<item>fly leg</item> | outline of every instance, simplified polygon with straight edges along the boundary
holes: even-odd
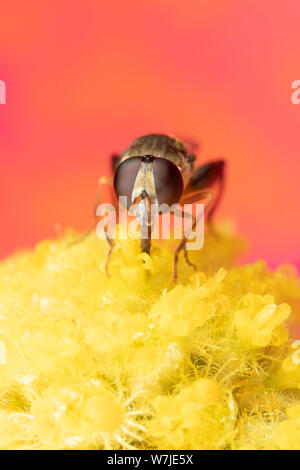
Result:
[[[210,207],[206,217],[207,224],[210,228],[215,236],[218,236],[214,229],[213,220],[213,216],[219,204],[224,192],[225,180],[225,160],[215,160],[217,161],[210,162],[196,169],[192,175],[190,182],[186,189],[185,193],[188,195],[189,192],[202,189],[205,189],[217,186],[216,195],[213,202]]]
[[[185,191],[185,195],[188,197],[190,193],[195,191],[202,190],[213,187],[216,184],[218,184],[218,190],[215,197],[213,202],[210,207],[207,216],[207,221],[210,222],[214,213],[217,208],[222,196],[224,191],[225,177],[225,160],[218,160],[216,161],[210,162],[196,169],[192,175],[191,179]]]
[[[177,216],[185,218],[189,218],[193,220],[193,223],[195,220],[195,216],[187,212],[183,212],[185,211],[181,208],[179,209],[176,208],[174,211],[174,216]],[[193,268],[195,271],[197,268],[198,267],[189,260],[188,251],[186,248],[186,245],[184,245],[184,253],[185,259],[187,264]]]
[[[186,244],[185,243],[183,250],[184,248],[184,253],[185,259],[187,264],[193,268],[195,271],[197,268],[197,266],[189,260],[188,252],[186,248]]]
[[[70,242],[69,246],[73,246],[76,245],[86,239],[96,228],[98,222],[97,209],[98,206],[100,201],[101,194],[101,190],[102,186],[106,184],[108,185],[112,185],[112,182],[110,178],[105,177],[101,177],[98,182],[97,186],[96,197],[94,208],[94,220],[92,224],[88,230],[80,237],[74,241]]]
[[[186,244],[188,240],[190,235],[194,230],[204,214],[201,212],[196,218],[195,216],[191,227],[182,239],[175,251],[174,255],[173,266],[173,282],[177,284],[178,276],[178,260],[180,252],[184,249],[186,254]],[[201,191],[196,191],[187,196],[181,203],[190,203],[198,201],[205,199],[207,200],[204,206],[204,212],[208,208],[213,200],[213,196],[211,191],[199,190]],[[188,261],[189,265],[191,263]]]
[[[108,229],[108,225],[107,218],[108,213],[106,210],[103,214],[104,222],[104,230],[107,241],[109,245],[109,249],[105,265],[105,269],[107,277],[110,277],[109,270],[109,265],[111,257],[115,244],[114,240],[110,237]]]
[[[105,212],[102,214],[97,213],[97,209],[100,202],[101,194],[101,190],[104,185],[112,186],[112,179],[105,177],[101,177],[98,182],[97,186],[96,197],[94,207],[94,219],[93,223],[89,229],[78,239],[70,243],[69,246],[75,245],[81,242],[85,239],[95,230],[100,218],[104,219],[104,230],[107,241],[109,245],[109,250],[105,266],[106,274],[109,277],[109,271],[108,269],[111,256],[114,246],[114,241],[110,236],[108,231],[107,212]],[[121,160],[121,156],[115,154],[111,156],[111,167],[114,173]]]

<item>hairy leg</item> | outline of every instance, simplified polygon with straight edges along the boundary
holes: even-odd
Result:
[[[216,185],[218,185],[218,190],[213,194],[216,194],[207,214],[207,221],[210,222],[214,213],[218,206],[223,194],[225,182],[225,160],[216,160],[208,163],[200,167],[195,170],[187,187],[185,191],[185,197],[189,197],[189,194],[193,192],[210,188],[210,189]]]
[[[188,233],[184,236],[176,249],[174,254],[173,269],[173,282],[176,283],[178,278],[178,257],[183,248],[184,250],[190,234],[196,227],[198,223],[201,219],[204,213],[202,213],[195,217],[191,227]],[[189,198],[187,197],[182,200],[182,204],[189,202],[190,203],[198,201],[205,199],[207,200],[204,206],[204,211],[208,209],[213,200],[213,195],[211,191],[199,190],[191,193]]]
[[[104,184],[108,184],[111,185],[111,179],[105,177],[101,177],[98,182],[96,194],[96,198],[94,206],[94,220],[92,224],[88,230],[80,237],[76,240],[70,243],[69,245],[72,246],[77,244],[81,242],[91,234],[96,227],[96,226],[98,222],[98,217],[96,214],[97,208],[99,204],[101,195],[101,188]]]

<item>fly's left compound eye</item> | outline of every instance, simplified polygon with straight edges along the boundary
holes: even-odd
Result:
[[[153,172],[157,199],[159,204],[166,204],[170,206],[179,202],[183,192],[183,181],[181,173],[177,166],[172,162],[166,159],[162,158],[155,158],[153,161]]]
[[[114,188],[118,198],[122,197],[126,198],[126,206],[128,210],[132,203],[132,193],[136,178],[142,161],[142,157],[137,156],[135,157],[131,157],[123,161],[117,168],[114,178]]]

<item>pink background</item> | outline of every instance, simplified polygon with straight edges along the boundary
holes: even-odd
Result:
[[[54,236],[58,227],[72,226],[82,231],[90,225],[98,176],[109,173],[109,154],[121,150],[135,137],[150,132],[171,133],[198,139],[203,145],[201,161],[225,155],[228,162],[228,184],[219,215],[236,220],[238,227],[251,241],[251,249],[245,260],[264,257],[272,265],[282,262],[300,260],[298,242],[300,235],[299,204],[300,145],[299,140],[300,106],[291,103],[291,83],[300,77],[300,0],[273,1],[269,0],[192,1],[166,0],[139,1],[59,0],[7,0],[0,3],[0,79],[7,83],[7,105],[0,105],[0,201],[1,229],[0,257],[5,256],[18,248],[31,246],[42,238]]]

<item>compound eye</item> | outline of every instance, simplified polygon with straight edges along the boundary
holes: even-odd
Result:
[[[170,206],[179,202],[183,192],[183,181],[181,173],[177,166],[172,162],[166,159],[162,158],[156,158],[153,162],[153,172],[155,184],[156,194],[159,204],[167,204]]]
[[[137,175],[142,161],[142,157],[137,156],[135,157],[131,157],[123,161],[117,168],[114,178],[114,188],[116,193],[118,197],[126,197],[126,204],[124,204],[128,210],[132,203],[132,193]]]

